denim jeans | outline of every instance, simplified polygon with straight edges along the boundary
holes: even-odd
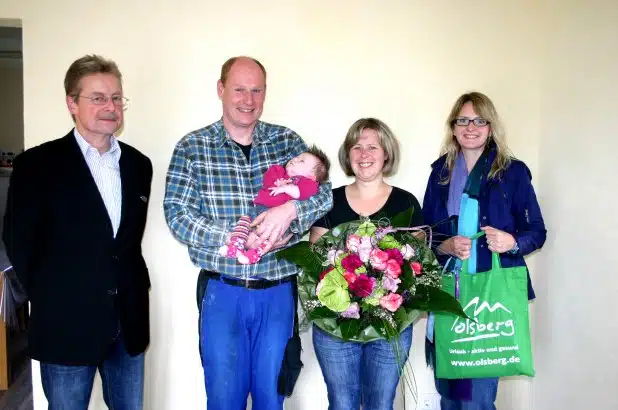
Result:
[[[87,410],[90,399],[95,373],[98,368],[101,376],[104,400],[109,410],[141,410],[143,402],[144,370],[144,353],[133,357],[126,352],[121,336],[110,346],[110,351],[106,359],[98,365],[84,366],[72,366],[44,363],[40,364],[42,386],[48,402],[48,410]]]
[[[200,347],[207,398],[207,410],[245,410],[249,393],[251,394],[253,410],[283,410],[284,396],[277,393],[277,381],[287,341],[292,336],[294,311],[291,286],[289,282],[265,289],[250,289],[229,285],[217,280],[209,279],[203,298],[200,319]]]
[[[470,381],[472,385],[472,400],[470,401],[454,400],[444,396],[441,396],[440,406],[441,410],[496,410],[495,403],[499,379],[497,378],[487,378],[485,379],[471,379]],[[446,382],[442,379],[436,379],[436,386],[439,393],[441,390],[441,384]]]
[[[441,410],[496,410],[494,402],[496,401],[499,378],[458,379],[440,379],[436,377],[434,371],[434,379],[437,392],[441,395]],[[425,347],[427,363],[431,368],[436,369],[435,361],[436,357],[434,343],[426,339]]]
[[[412,325],[402,332],[397,342],[393,341],[379,340],[367,343],[349,342],[332,336],[313,325],[313,345],[327,386],[329,405],[329,410],[359,410],[362,402],[363,410],[392,410],[394,400],[402,369],[408,357],[412,341]]]

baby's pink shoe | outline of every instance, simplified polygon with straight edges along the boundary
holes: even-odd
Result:
[[[231,258],[236,258],[243,253],[238,249],[238,247],[233,244],[226,244],[228,245],[223,245],[219,250],[219,254],[224,257]]]
[[[256,248],[243,252],[239,252],[238,258],[238,262],[245,265],[249,264],[253,264],[257,263],[260,259],[261,258],[261,254],[260,249]]]

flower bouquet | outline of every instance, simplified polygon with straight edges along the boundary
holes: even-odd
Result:
[[[408,228],[413,213],[410,209],[390,219],[384,218],[377,220],[363,219],[342,224],[325,233],[314,245],[305,240],[278,252],[277,257],[294,263],[301,268],[298,279],[299,293],[302,307],[308,319],[329,334],[350,341],[366,342],[382,338],[390,340],[396,337],[425,311],[451,312],[467,318],[458,301],[440,288],[442,270],[428,244],[431,240],[431,229],[427,227]]]

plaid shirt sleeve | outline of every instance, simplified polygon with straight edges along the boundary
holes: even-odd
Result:
[[[293,233],[301,235],[310,229],[314,222],[326,214],[333,207],[332,188],[330,181],[321,183],[317,194],[304,201],[294,201],[297,212],[297,219],[291,224],[290,228]],[[292,158],[295,157],[308,150],[307,146],[298,134],[293,133],[290,137]]]
[[[220,246],[224,244],[228,232],[232,223],[225,219],[209,219],[201,213],[202,200],[197,187],[197,179],[192,170],[192,162],[189,151],[185,145],[186,140],[181,140],[176,146],[172,156],[166,179],[166,190],[164,200],[164,210],[166,221],[172,233],[179,241],[192,247],[199,248],[210,246]]]
[[[190,258],[196,266],[237,278],[261,278],[273,280],[297,274],[297,265],[276,258],[275,252],[270,252],[263,256],[259,263],[250,265],[239,264],[235,259],[222,257],[218,251],[240,216],[247,215],[254,207],[254,200],[263,184],[263,176],[269,167],[283,164],[306,150],[306,146],[298,135],[286,127],[260,122],[256,126],[249,160],[243,153],[240,147],[230,139],[220,119],[215,123],[187,134],[176,146],[168,169],[164,208],[166,221],[175,237],[181,242],[187,244]],[[306,201],[296,201],[298,219],[293,222],[291,229],[297,232],[288,244],[298,241],[316,219],[327,212],[333,204],[330,183],[322,184],[320,192]]]

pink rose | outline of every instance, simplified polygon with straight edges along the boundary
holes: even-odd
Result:
[[[350,234],[352,235],[349,235],[346,241],[346,247],[350,252],[357,253],[361,244],[361,240],[360,236],[354,234]]]
[[[363,263],[367,263],[369,260],[369,255],[373,248],[373,246],[371,242],[371,238],[368,236],[364,236],[362,237],[361,238],[361,243],[358,254]]]
[[[352,302],[348,308],[343,312],[341,314],[342,317],[353,319],[359,319],[360,317],[359,310],[360,312],[360,307],[358,303],[356,302]]]
[[[324,276],[334,269],[333,265],[332,267],[331,265],[329,268],[324,271],[320,274],[319,279],[320,281],[323,280]]]
[[[343,275],[346,281],[350,284],[354,283],[358,278],[358,276],[356,273],[348,271],[345,271]]]
[[[394,259],[401,267],[403,264],[403,256],[399,250],[400,249],[393,248],[392,249],[388,249],[385,251],[389,256],[390,259]]]
[[[373,268],[381,271],[386,268],[386,262],[388,261],[389,257],[387,253],[379,249],[373,249],[370,253],[369,257],[369,261]]]
[[[329,262],[331,265],[335,265],[335,263],[336,259],[340,257],[344,252],[340,250],[332,249],[328,252],[328,258]]]
[[[392,312],[394,312],[398,310],[402,303],[403,299],[401,295],[395,293],[391,293],[380,298],[380,306]]]
[[[403,259],[408,260],[416,255],[416,253],[414,249],[411,245],[407,244],[406,245],[402,247],[400,251],[403,257]]]
[[[354,272],[355,270],[363,265],[363,263],[358,255],[354,254],[350,254],[343,259],[341,263],[343,268],[348,271]]]
[[[388,276],[385,275],[382,279],[382,286],[384,289],[394,293],[395,292],[396,292],[398,288],[398,284],[401,283],[401,279],[396,278],[392,278]]]
[[[419,276],[422,275],[422,267],[421,263],[417,262],[411,262],[410,265],[413,271],[415,276]]]
[[[386,264],[384,271],[386,275],[394,279],[395,279],[399,277],[402,271],[401,272],[401,267],[397,261],[393,259],[389,259]]]
[[[375,282],[375,278],[371,278],[364,274],[362,274],[357,276],[356,280],[352,283],[349,284],[349,290],[355,295],[362,298],[369,296],[372,293]],[[373,281],[370,279],[374,279]]]

